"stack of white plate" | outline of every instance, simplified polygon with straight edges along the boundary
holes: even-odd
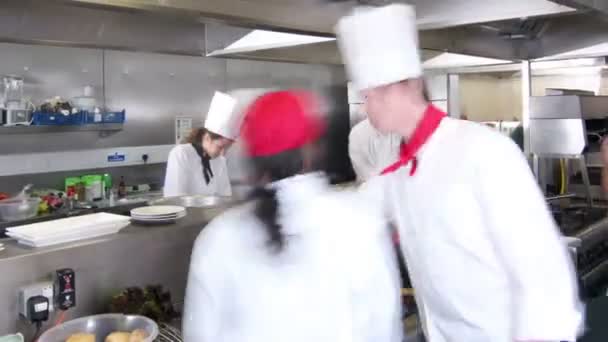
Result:
[[[129,224],[130,218],[126,216],[104,213],[94,213],[96,214],[85,215],[26,225],[9,228],[6,229],[7,235],[18,240],[19,243],[32,247],[43,247],[97,237],[116,233]]]
[[[145,223],[156,223],[160,224],[173,222],[186,216],[187,212],[185,207],[180,206],[164,205],[157,206],[149,206],[137,208],[131,210],[131,216],[133,220],[138,222]]]

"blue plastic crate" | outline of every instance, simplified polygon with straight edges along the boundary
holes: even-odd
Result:
[[[101,113],[87,112],[89,111],[85,112],[86,118],[86,123],[89,124],[99,124],[103,123],[103,117]]]
[[[87,113],[82,111],[80,112],[74,113],[69,116],[69,124],[72,125],[85,125],[87,122]]]
[[[42,112],[33,112],[32,115],[32,125],[72,125],[71,119],[71,115],[66,116],[60,113]]]
[[[124,109],[123,111],[117,112],[108,112],[102,113],[102,122],[105,123],[124,123],[126,118],[126,112]]]

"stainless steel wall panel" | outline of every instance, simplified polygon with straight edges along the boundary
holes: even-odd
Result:
[[[545,96],[531,97],[531,108],[530,112],[531,118],[542,119],[577,118],[592,119],[600,119],[608,117],[608,96],[588,96],[566,95],[564,96]]]
[[[582,119],[534,119],[530,121],[530,153],[543,156],[566,155],[576,155],[581,154],[586,144],[586,140],[584,122]]]
[[[102,99],[102,51],[91,49],[68,48],[0,43],[0,75],[9,74],[16,74],[24,77],[24,96],[39,104],[45,99],[57,96],[67,98],[82,95],[84,86],[89,85],[93,86],[97,97]],[[0,154],[58,151],[95,147],[101,140],[97,132],[78,132],[74,133],[48,134],[39,136],[33,135],[0,135]]]
[[[195,119],[194,126],[201,126],[215,90],[225,90],[225,60],[218,59],[158,54],[115,51],[106,51],[106,87],[107,107],[118,110],[126,107],[128,120],[125,126],[125,130],[114,135],[112,143],[120,146],[166,144],[174,143],[174,120],[176,116],[189,116]]]

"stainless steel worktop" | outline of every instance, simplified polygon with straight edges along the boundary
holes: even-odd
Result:
[[[82,316],[105,311],[109,296],[120,289],[131,286],[143,286],[151,284],[161,284],[171,292],[174,302],[178,304],[183,300],[191,250],[195,239],[206,224],[229,206],[205,209],[188,209],[188,215],[174,224],[165,225],[145,226],[132,224],[114,235],[44,248],[33,249],[19,245],[12,239],[0,240],[7,248],[0,253],[0,272],[2,280],[0,284],[0,335],[21,331],[27,334],[32,329],[17,315],[17,295],[19,287],[45,280],[56,270],[67,267],[75,269],[77,285],[77,307],[69,312],[69,317]]]

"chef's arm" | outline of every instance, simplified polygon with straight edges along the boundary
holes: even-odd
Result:
[[[487,154],[476,158],[486,158],[476,171],[475,177],[481,182],[477,187],[478,202],[481,208],[488,235],[492,241],[510,283],[513,321],[513,335],[516,341],[575,341],[582,322],[582,305],[579,300],[574,268],[566,247],[538,186],[524,157],[516,145],[505,139],[487,147]]]

